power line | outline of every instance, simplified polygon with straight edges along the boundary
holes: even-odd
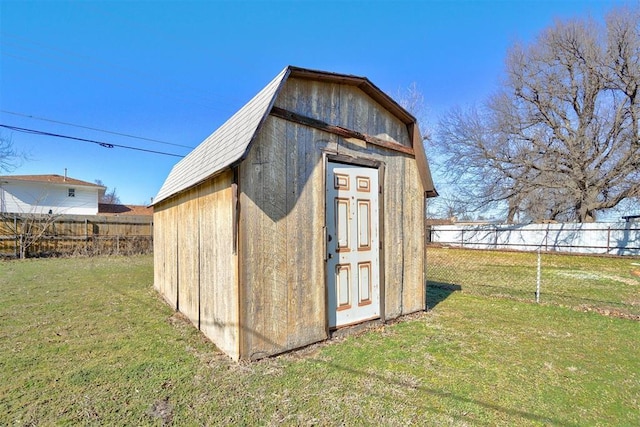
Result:
[[[172,153],[163,152],[118,144],[114,144],[101,141],[75,137],[71,136],[47,132],[33,129],[25,128],[2,124],[0,124],[0,127],[19,132],[43,136],[48,136],[85,142],[93,143],[105,148],[121,148],[156,154],[164,155],[182,158],[185,156]]]
[[[195,147],[178,144],[168,142],[129,134],[112,131],[81,125],[41,117],[0,109],[0,112],[28,118],[71,126],[79,128],[102,132],[110,134],[154,142],[162,144],[180,147],[185,148],[193,149]]]

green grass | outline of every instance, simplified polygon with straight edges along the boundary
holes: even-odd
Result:
[[[2,262],[0,270],[0,425],[365,425],[640,425],[640,322],[552,305],[542,305],[434,288],[429,290],[429,299],[439,301],[433,310],[353,336],[251,364],[232,362],[161,301],[152,288],[152,257],[53,259]]]
[[[541,254],[541,278],[540,299],[541,303],[566,306],[582,310],[595,310],[605,313],[640,319],[640,278],[631,272],[636,271],[640,273],[640,259],[631,257],[611,257],[581,256],[558,254]],[[466,250],[447,248],[429,247],[427,251],[429,284],[433,286],[460,289],[465,293],[495,297],[502,297],[526,301],[535,301],[537,278],[537,253]]]

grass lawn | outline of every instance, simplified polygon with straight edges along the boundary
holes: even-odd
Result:
[[[564,425],[640,425],[640,322],[554,305],[539,305],[513,300],[433,288],[428,297],[439,302],[433,310],[354,336],[250,364],[233,363],[163,303],[152,288],[152,257],[52,259],[0,262],[0,425],[208,425],[217,424],[250,425]]]

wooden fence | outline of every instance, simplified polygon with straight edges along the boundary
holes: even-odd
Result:
[[[151,253],[153,249],[153,219],[149,216],[98,216],[64,215],[53,218],[45,216],[3,214],[0,218],[0,257],[19,257],[21,248],[27,234],[43,234],[29,245],[27,252],[30,257],[72,255],[125,255]]]

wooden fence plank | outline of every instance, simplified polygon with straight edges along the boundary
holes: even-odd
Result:
[[[29,256],[91,255],[112,254],[125,255],[143,253],[151,253],[153,244],[153,218],[146,216],[123,216],[115,217],[95,216],[63,215],[53,219],[44,215],[1,214],[0,219],[0,256],[12,257],[19,253],[20,236],[23,232],[23,225],[25,220],[30,221],[35,227],[46,226],[44,234],[32,244],[29,250]]]

